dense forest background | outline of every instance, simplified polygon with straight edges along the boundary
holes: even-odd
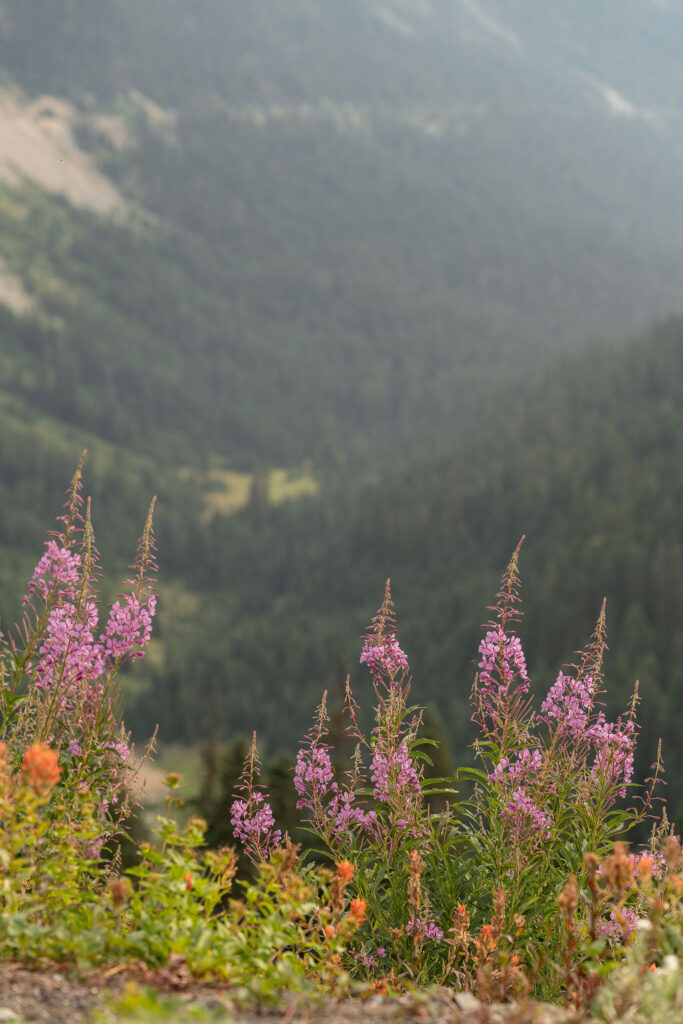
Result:
[[[359,639],[391,576],[404,646],[412,661],[415,700],[429,704],[459,760],[473,739],[468,703],[479,634],[500,573],[522,533],[525,616],[522,633],[537,693],[545,694],[559,665],[586,641],[605,595],[611,651],[607,663],[610,710],[623,708],[636,678],[641,687],[641,778],[662,740],[673,812],[683,812],[683,754],[677,741],[683,688],[683,318],[683,230],[682,15],[676,4],[512,4],[504,0],[273,0],[269,3],[165,0],[6,0],[0,6],[0,616],[5,629],[19,613],[25,584],[82,448],[89,448],[86,476],[110,599],[133,551],[150,497],[157,493],[161,610],[150,657],[127,678],[126,720],[140,740],[158,723],[162,742],[202,743],[213,726],[223,740],[257,727],[269,752],[293,751],[322,689],[337,693],[348,671],[361,695],[368,682],[358,667]],[[40,140],[38,167],[25,155]]]

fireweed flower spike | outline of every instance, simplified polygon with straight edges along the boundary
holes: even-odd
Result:
[[[513,723],[524,719],[530,705],[526,697],[530,683],[521,641],[511,627],[520,619],[518,559],[524,537],[522,537],[503,576],[495,605],[488,609],[495,614],[486,627],[487,631],[479,646],[479,672],[473,690],[474,711],[472,717],[486,737],[504,746]]]
[[[111,610],[105,630],[98,638],[98,608],[89,588],[97,564],[88,509],[84,530],[86,549],[84,557],[74,556],[69,563],[71,573],[75,565],[83,566],[83,575],[76,580],[70,574],[67,587],[60,590],[48,614],[34,672],[35,688],[46,693],[46,708],[61,719],[69,718],[73,721],[89,714],[101,714],[103,700],[107,700],[111,694],[113,679],[123,662],[133,656],[142,656],[151,636],[152,617],[156,607],[156,597],[150,590],[149,582],[138,577],[134,582],[138,593],[123,598],[124,604],[117,600]],[[148,548],[151,543],[151,519],[146,528]],[[146,567],[153,566],[147,551]],[[67,564],[67,560],[59,558],[57,564]],[[73,583],[78,583],[78,594],[74,589]]]
[[[123,606],[118,599],[111,608],[103,639],[103,643],[107,656],[113,660],[120,660],[133,656],[142,657],[151,636],[152,626],[152,618],[156,609],[156,598],[153,594],[148,598],[146,606],[141,604],[136,595],[128,595],[124,600]]]
[[[390,581],[386,580],[384,602],[378,611],[364,639],[360,662],[368,665],[375,684],[383,684],[389,687],[396,685],[404,679],[409,670],[407,657],[398,644],[395,618],[391,596]]]
[[[387,580],[383,602],[365,636],[360,661],[370,668],[377,701],[376,722],[369,745],[372,753],[369,769],[375,801],[387,808],[386,824],[393,828],[402,829],[408,827],[414,835],[424,831],[420,813],[421,803],[421,776],[411,754],[410,748],[417,735],[421,717],[411,712],[407,703],[410,687],[408,660],[398,643],[396,625],[391,596],[390,580]]]
[[[281,844],[282,834],[280,830],[276,829],[271,807],[258,783],[260,764],[256,743],[256,735],[254,732],[250,749],[246,759],[237,789],[243,794],[242,798],[236,798],[231,805],[231,822],[236,838],[240,840],[247,854],[254,863],[259,863],[265,860],[273,848]]]
[[[601,668],[605,648],[605,606],[604,601],[591,644],[585,652],[579,652],[579,664],[570,667],[573,671],[573,676],[561,670],[542,705],[538,720],[546,724],[549,730],[551,748],[561,746],[584,762],[592,754],[594,758],[589,776],[595,788],[604,790],[607,803],[611,804],[617,796],[624,797],[633,774],[635,748],[637,733],[635,714],[637,699],[637,683],[630,713],[625,721],[620,716],[615,723],[607,721],[604,712],[595,710],[601,686]]]

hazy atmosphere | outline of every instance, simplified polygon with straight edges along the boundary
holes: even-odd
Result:
[[[429,707],[429,721],[460,763],[468,760],[474,735],[469,702],[481,632],[503,571],[519,540],[524,617],[519,626],[535,697],[541,701],[562,665],[587,643],[606,597],[608,714],[623,712],[639,679],[637,779],[647,777],[661,736],[670,817],[683,816],[683,318],[683,7],[679,2],[441,0],[5,0],[0,3],[0,614],[4,631],[22,614],[22,596],[82,451],[88,449],[83,477],[103,566],[102,602],[111,602],[155,494],[159,601],[149,653],[126,672],[124,715],[139,745],[159,726],[160,753],[172,745],[191,760],[207,741],[227,745],[257,729],[265,762],[295,752],[323,688],[338,704],[348,672],[362,696],[361,637],[391,577],[402,647],[410,658],[414,700]]]

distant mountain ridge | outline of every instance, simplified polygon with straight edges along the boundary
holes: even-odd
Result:
[[[446,3],[281,0],[247,7],[202,0],[190,8],[179,0],[57,0],[0,7],[0,63],[31,99],[50,94],[75,111],[67,127],[98,175],[108,175],[112,194],[153,216],[144,237],[80,226],[81,246],[65,245],[80,287],[124,317],[130,281],[111,296],[103,284],[122,254],[138,261],[136,291],[145,293],[144,306],[163,305],[184,330],[165,342],[187,369],[192,345],[204,350],[189,370],[214,362],[193,389],[210,392],[217,376],[232,403],[244,392],[243,369],[260,345],[258,377],[250,376],[256,405],[270,404],[278,374],[301,408],[305,400],[283,354],[304,347],[313,393],[322,393],[331,433],[322,451],[303,437],[319,435],[322,411],[313,404],[286,459],[330,457],[351,442],[349,454],[362,450],[361,437],[341,441],[345,416],[324,368],[331,347],[351,372],[349,383],[363,432],[388,419],[403,445],[423,418],[430,433],[458,426],[475,376],[592,334],[619,331],[677,307],[683,259],[683,232],[673,214],[683,198],[674,41],[681,33],[680,11],[642,2],[624,6],[576,4],[553,12],[546,6],[474,0]],[[273,435],[261,440],[247,416],[239,412],[211,425],[207,446],[241,458],[284,458]],[[411,392],[410,416],[396,417],[382,397],[387,360],[398,390]],[[28,294],[30,274],[8,252],[16,225],[4,228],[4,261]],[[139,328],[140,311],[129,302],[134,323],[121,327],[122,342]],[[153,317],[148,329],[159,337],[168,318]],[[666,110],[661,82],[670,82],[671,110]],[[178,273],[183,276],[183,312],[178,305]],[[434,417],[416,415],[419,406],[432,408]],[[301,415],[289,404],[287,419]]]

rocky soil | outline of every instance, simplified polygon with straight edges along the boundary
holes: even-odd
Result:
[[[104,1019],[119,1020],[118,1016],[106,1009],[108,996],[120,997],[134,986],[151,985],[177,1000],[176,1012],[162,1018],[172,1024],[182,1024],[201,1006],[213,1020],[236,1024],[389,1024],[393,1022],[442,1022],[446,1024],[581,1024],[580,1019],[556,1006],[533,1003],[485,1006],[469,994],[455,994],[450,990],[390,997],[327,999],[319,1004],[311,1004],[302,999],[290,998],[280,1006],[246,1010],[237,1005],[228,990],[197,986],[185,973],[182,963],[172,965],[168,970],[152,972],[143,967],[135,970],[117,968],[80,976],[57,969],[32,970],[15,963],[0,964],[0,1022],[39,1022],[43,1024],[87,1024],[95,1010],[104,1008]]]

